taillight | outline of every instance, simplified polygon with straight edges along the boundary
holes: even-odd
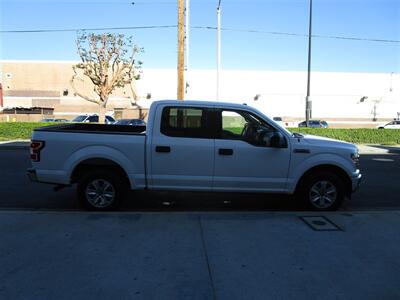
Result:
[[[32,161],[36,162],[40,161],[40,150],[44,148],[45,142],[43,141],[32,140],[30,146],[30,157]]]

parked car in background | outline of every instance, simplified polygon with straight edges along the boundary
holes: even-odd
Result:
[[[400,129],[400,120],[394,120],[386,124],[382,125],[378,125],[377,128],[380,129]]]
[[[329,126],[327,122],[322,120],[309,120],[308,125],[307,127],[307,121],[304,121],[298,124],[299,129],[301,127],[318,128],[328,128]]]
[[[69,122],[69,120],[61,118],[45,118],[41,120],[39,121],[41,122]]]
[[[99,118],[97,114],[87,115],[89,114],[82,114],[84,115],[80,115],[74,118],[71,122],[76,123],[97,123],[99,122]],[[116,121],[113,117],[106,115],[105,118],[105,123],[108,124],[112,124],[116,122]]]
[[[144,120],[140,119],[122,119],[118,120],[113,124],[118,125],[123,125],[140,126],[146,126],[146,122]]]

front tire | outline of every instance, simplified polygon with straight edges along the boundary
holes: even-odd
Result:
[[[82,177],[78,182],[77,192],[79,200],[87,210],[100,211],[108,211],[117,209],[120,205],[123,199],[126,189],[125,185],[123,184],[123,180],[117,173],[101,171],[90,171]]]
[[[330,211],[337,210],[342,203],[345,197],[345,186],[341,178],[333,173],[329,173],[321,172],[319,173],[312,174],[307,178],[306,178],[299,190],[298,195],[304,203],[308,209],[315,211]]]

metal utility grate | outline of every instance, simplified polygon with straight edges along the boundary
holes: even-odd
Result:
[[[343,229],[333,222],[326,217],[324,216],[300,216],[299,218],[307,225],[312,229],[315,231],[343,231]]]

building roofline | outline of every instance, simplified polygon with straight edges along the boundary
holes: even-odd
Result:
[[[10,59],[12,60],[4,59],[0,59],[0,63],[18,63],[22,64],[27,63],[35,64],[33,63],[42,64],[76,64],[82,62],[79,60],[22,60]],[[225,69],[221,72],[236,72],[265,73],[263,72],[272,73],[306,73],[306,70],[285,70],[251,69]],[[349,72],[345,71],[341,72],[337,71],[314,71],[311,73],[318,74],[354,74],[373,75],[380,74],[378,75],[388,74],[392,74],[396,77],[400,72]],[[176,71],[176,68],[143,68],[143,71]],[[214,72],[216,69],[192,69],[189,71],[198,72]]]

